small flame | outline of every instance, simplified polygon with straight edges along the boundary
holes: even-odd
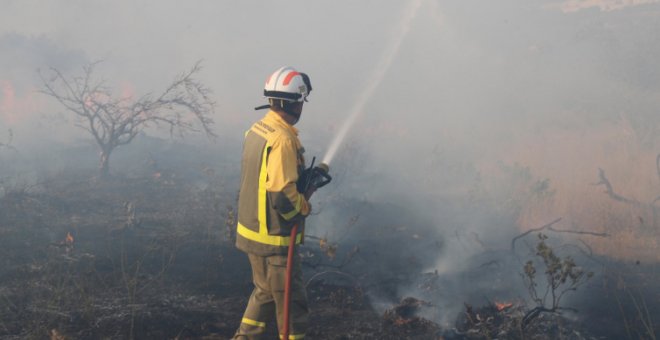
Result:
[[[65,244],[68,245],[73,245],[74,241],[74,239],[70,232],[67,232],[67,235],[65,240]]]
[[[498,302],[495,302],[495,306],[498,311],[502,311],[509,308],[513,306],[513,303],[506,302],[502,303]]]

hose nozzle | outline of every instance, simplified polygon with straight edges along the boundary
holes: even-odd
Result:
[[[317,188],[324,186],[330,182],[332,178],[329,174],[329,166],[324,163],[320,163],[313,169],[313,173],[311,183],[313,185]]]
[[[329,172],[329,166],[325,163],[321,162],[317,167],[325,173],[328,174]]]
[[[315,166],[313,165],[315,158],[314,158],[310,167],[304,170],[300,176],[297,183],[297,188],[300,193],[305,193],[311,185],[316,188],[320,188],[328,184],[333,178],[328,174],[329,170],[329,166],[324,163],[320,163]]]

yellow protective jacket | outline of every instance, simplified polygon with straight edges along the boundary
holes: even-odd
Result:
[[[262,256],[286,254],[289,245],[291,228],[297,223],[299,227],[296,244],[302,243],[305,217],[310,213],[310,205],[302,194],[297,191],[296,183],[305,166],[303,154],[304,150],[298,138],[298,131],[275,112],[269,111],[261,120],[256,122],[246,133],[243,148],[240,189],[238,206],[237,247],[243,251]]]

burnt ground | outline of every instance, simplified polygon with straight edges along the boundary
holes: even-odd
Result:
[[[32,186],[14,186],[0,198],[0,339],[228,339],[233,335],[252,287],[247,258],[232,245],[236,192],[226,188],[219,175],[208,170],[202,183],[162,172],[147,176],[95,179],[91,174],[56,176]],[[501,269],[494,258],[500,255],[486,252],[468,261],[472,264],[460,274],[464,285],[484,286],[475,301],[466,298],[447,323],[438,315],[448,313],[438,301],[448,298],[452,283],[440,274],[427,270],[442,253],[444,240],[413,224],[402,225],[406,212],[391,205],[366,204],[359,219],[347,217],[350,224],[376,224],[370,216],[379,215],[379,233],[356,236],[353,243],[331,244],[324,237],[310,235],[302,253],[311,311],[310,339],[656,339],[660,322],[660,267],[652,264],[625,264],[591,256],[590,260],[602,269],[587,285],[580,287],[581,297],[569,300],[578,313],[542,313],[523,329],[520,321],[532,308],[519,293],[505,295],[506,284],[496,284],[504,278],[507,283],[513,274]],[[501,297],[511,303],[498,310],[496,303]],[[267,331],[275,339],[273,326]]]

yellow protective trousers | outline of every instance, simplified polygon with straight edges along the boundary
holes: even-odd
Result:
[[[280,338],[282,338],[282,334],[284,318],[284,295],[287,255],[259,256],[248,252],[248,257],[252,268],[254,288],[249,300],[239,328],[234,339],[262,339],[267,323],[272,320],[274,314],[276,317]],[[302,279],[302,273],[299,256],[294,256],[292,271],[290,311],[289,322],[289,339],[303,339],[307,328],[309,309],[304,285]]]

